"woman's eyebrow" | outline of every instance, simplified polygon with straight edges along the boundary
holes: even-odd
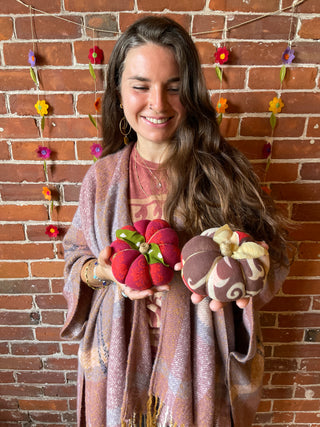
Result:
[[[137,80],[143,82],[151,82],[151,79],[146,78],[141,76],[133,76],[128,78],[130,79],[128,80]],[[180,77],[173,77],[168,80],[167,83],[179,82],[180,81]]]

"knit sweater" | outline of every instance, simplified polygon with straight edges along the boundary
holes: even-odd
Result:
[[[144,416],[158,425],[194,426],[209,427],[214,426],[231,427],[232,419],[234,427],[249,427],[252,423],[259,403],[263,371],[263,346],[261,342],[257,310],[272,298],[287,274],[287,269],[271,267],[268,282],[263,291],[251,300],[246,309],[240,310],[233,302],[215,313],[210,310],[208,297],[196,306],[191,303],[189,290],[184,286],[179,273],[175,274],[170,291],[163,297],[159,346],[154,363],[151,355],[146,300],[131,301],[120,294],[115,283],[110,283],[107,287],[94,291],[81,281],[80,272],[83,265],[89,258],[98,257],[101,250],[115,239],[115,231],[131,222],[128,200],[129,159],[132,146],[127,146],[122,150],[99,160],[90,168],[83,181],[78,208],[64,242],[66,264],[64,294],[68,304],[68,316],[61,332],[62,338],[80,340],[78,382],[78,425],[98,427],[139,424]]]

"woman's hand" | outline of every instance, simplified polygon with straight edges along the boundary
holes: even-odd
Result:
[[[98,277],[106,280],[110,280],[116,283],[124,296],[129,298],[130,300],[134,300],[143,299],[154,294],[156,292],[168,291],[171,287],[168,285],[164,285],[150,288],[146,290],[135,290],[124,284],[117,282],[113,274],[110,260],[111,252],[111,248],[107,245],[100,253],[98,259],[98,264],[96,268],[96,272]]]

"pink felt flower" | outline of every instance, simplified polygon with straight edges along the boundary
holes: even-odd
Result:
[[[229,51],[224,47],[220,48],[219,47],[215,53],[214,52],[215,58],[215,62],[218,62],[219,64],[223,64],[228,61]]]
[[[91,152],[91,154],[97,158],[101,156],[102,152],[102,146],[100,144],[96,143],[94,144],[92,144],[90,148]]]
[[[47,225],[45,232],[49,237],[54,237],[55,239],[59,233],[59,231],[57,227],[53,225],[49,225],[48,227]]]
[[[88,57],[91,63],[94,64],[101,64],[103,60],[103,51],[97,46],[95,46],[89,50],[89,54]]]
[[[49,158],[51,154],[51,150],[47,147],[42,146],[38,146],[37,153],[38,157],[44,160]]]

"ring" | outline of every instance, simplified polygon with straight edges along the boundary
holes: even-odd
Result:
[[[121,291],[122,296],[126,298],[128,298],[128,296],[124,293],[124,289],[123,291]],[[125,285],[125,289],[127,286],[128,285]]]

